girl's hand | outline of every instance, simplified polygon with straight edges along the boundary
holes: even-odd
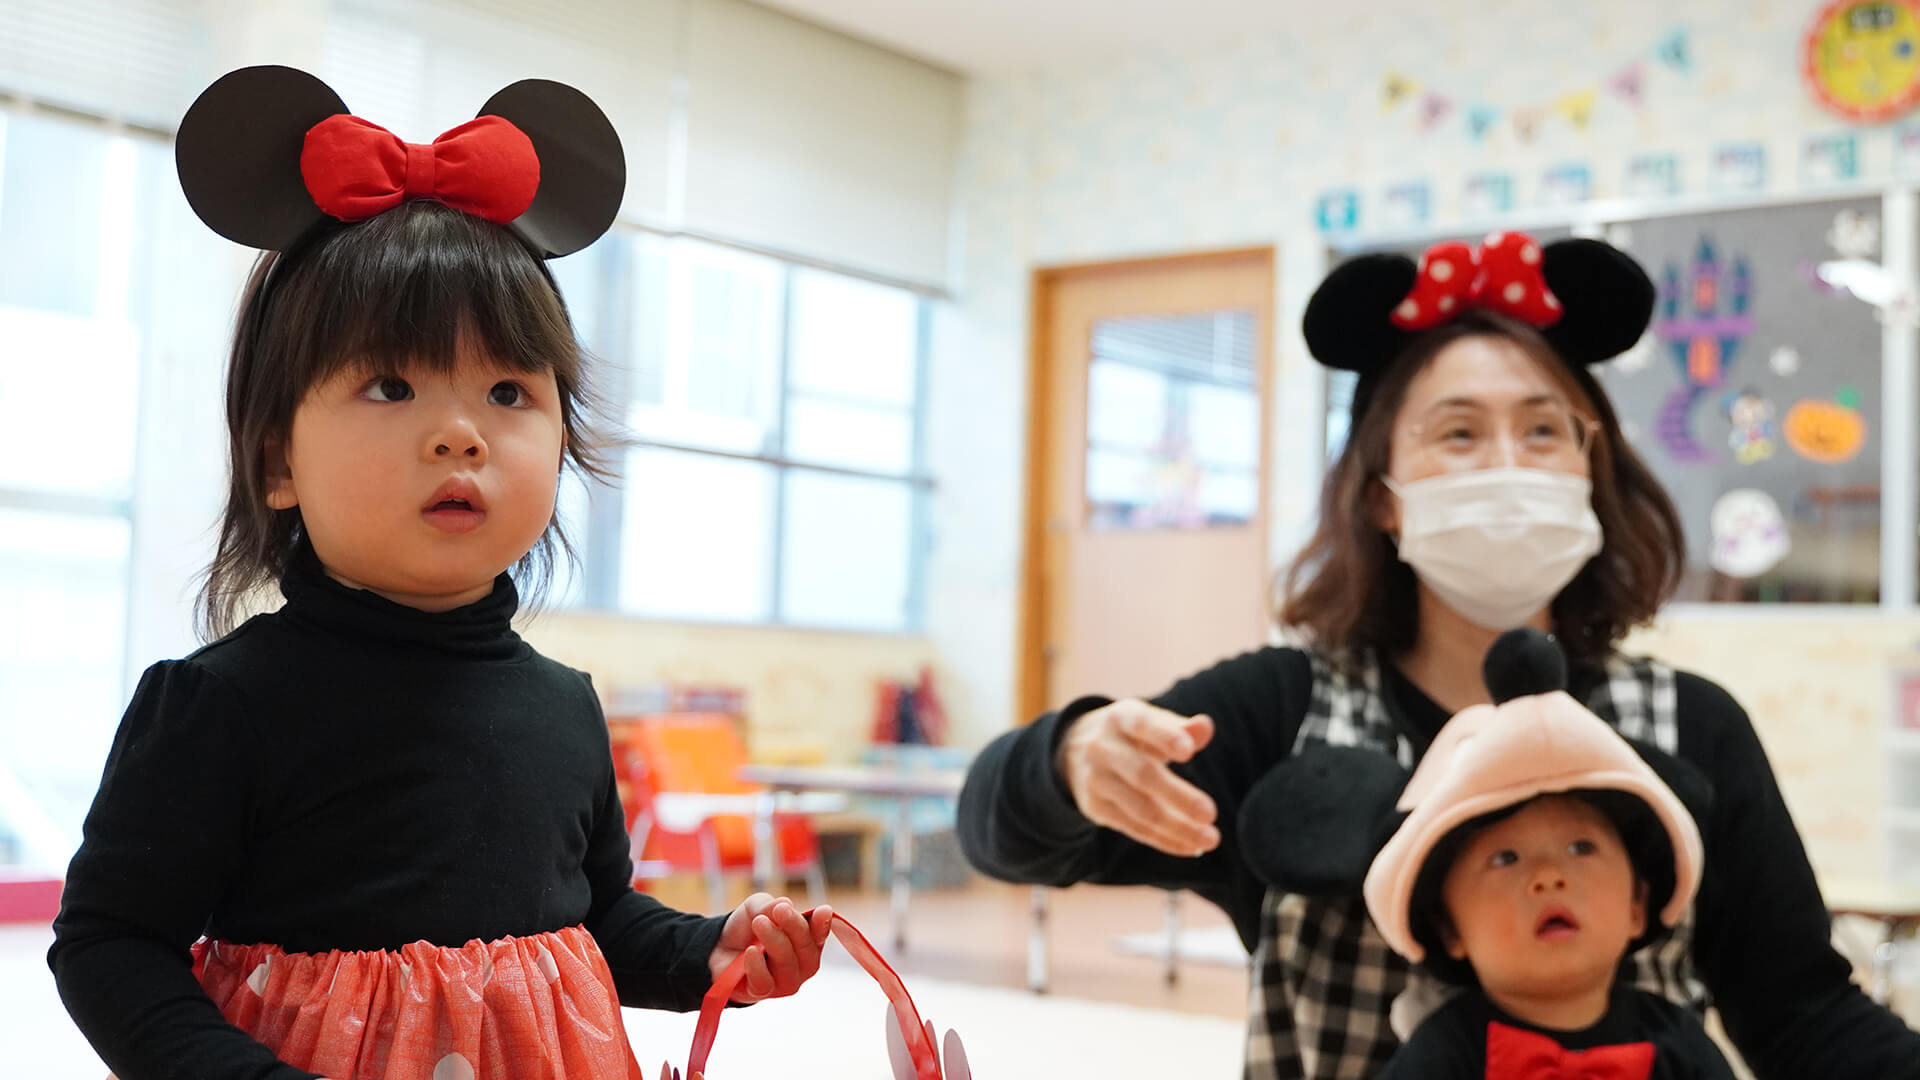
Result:
[[[748,952],[744,975],[729,1000],[742,1004],[791,995],[819,969],[822,948],[828,935],[833,911],[825,904],[814,909],[810,925],[788,898],[754,893],[729,915],[708,964],[716,977],[743,952]]]
[[[1211,740],[1214,728],[1208,716],[1184,717],[1139,700],[1120,700],[1078,717],[1060,740],[1055,766],[1084,817],[1167,854],[1194,858],[1215,848],[1220,842],[1213,799],[1168,768],[1170,763],[1187,761]]]

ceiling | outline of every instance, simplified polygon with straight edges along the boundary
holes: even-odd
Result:
[[[1177,50],[1229,41],[1246,34],[1270,32],[1326,19],[1326,5],[1318,0],[757,0],[763,4],[835,30],[965,74],[991,74],[1078,63],[1147,50]],[[1367,7],[1375,11],[1382,5],[1429,6],[1428,0],[1372,0]]]

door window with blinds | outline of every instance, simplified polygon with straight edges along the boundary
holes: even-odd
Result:
[[[1096,321],[1092,328],[1087,400],[1086,503],[1090,527],[1102,530],[1196,529],[1247,524],[1258,510],[1259,396],[1254,360],[1255,313],[1248,311],[1222,311],[1183,315],[1126,317]]]

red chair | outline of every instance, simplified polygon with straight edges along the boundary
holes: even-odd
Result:
[[[732,717],[706,714],[665,714],[612,721],[616,766],[620,773],[632,845],[636,887],[677,873],[698,871],[705,878],[710,912],[727,910],[725,875],[753,873],[755,856],[752,820],[745,814],[709,813],[691,821],[664,820],[656,806],[656,795],[663,792],[753,796],[763,789],[739,779],[738,774],[748,757]],[[805,878],[811,906],[824,901],[825,886],[817,836],[805,815],[776,813],[773,824],[782,878]]]

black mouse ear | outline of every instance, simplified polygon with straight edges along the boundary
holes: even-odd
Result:
[[[1566,689],[1568,674],[1565,655],[1553,637],[1536,629],[1520,628],[1504,632],[1490,647],[1483,663],[1483,679],[1495,703],[1499,704],[1521,697],[1543,694]]]
[[[339,96],[316,76],[290,67],[271,65],[238,69],[218,79],[199,96],[181,121],[175,140],[176,167],[188,204],[213,231],[244,246],[273,251],[286,251],[325,217],[309,192],[300,166],[306,132],[325,119],[348,111]]]
[[[1592,365],[1624,353],[1639,341],[1649,326],[1658,294],[1644,269],[1629,255],[1602,241],[1577,237],[1548,244],[1542,250],[1542,272],[1550,289],[1563,303],[1562,317],[1542,333],[1564,359],[1577,365]]]
[[[1309,299],[1303,318],[1303,334],[1312,357],[1327,367],[1358,373],[1364,377],[1374,375],[1398,354],[1416,334],[1397,327],[1392,320],[1393,312],[1407,297],[1416,282],[1417,266],[1413,260],[1397,254],[1367,254],[1350,259],[1333,269]]]
[[[625,190],[626,174],[623,150],[615,129],[600,108],[580,90],[549,80],[531,79],[513,83],[490,98],[477,114],[502,116],[530,138],[539,161],[540,177],[538,190],[529,208],[509,225],[547,257],[564,256],[590,245],[608,230],[617,216]]]
[[[1371,863],[1403,816],[1394,808],[1411,775],[1391,757],[1376,750],[1313,744],[1270,768],[1249,792],[1236,818],[1244,857],[1254,873],[1274,889],[1310,896],[1358,896]]]

